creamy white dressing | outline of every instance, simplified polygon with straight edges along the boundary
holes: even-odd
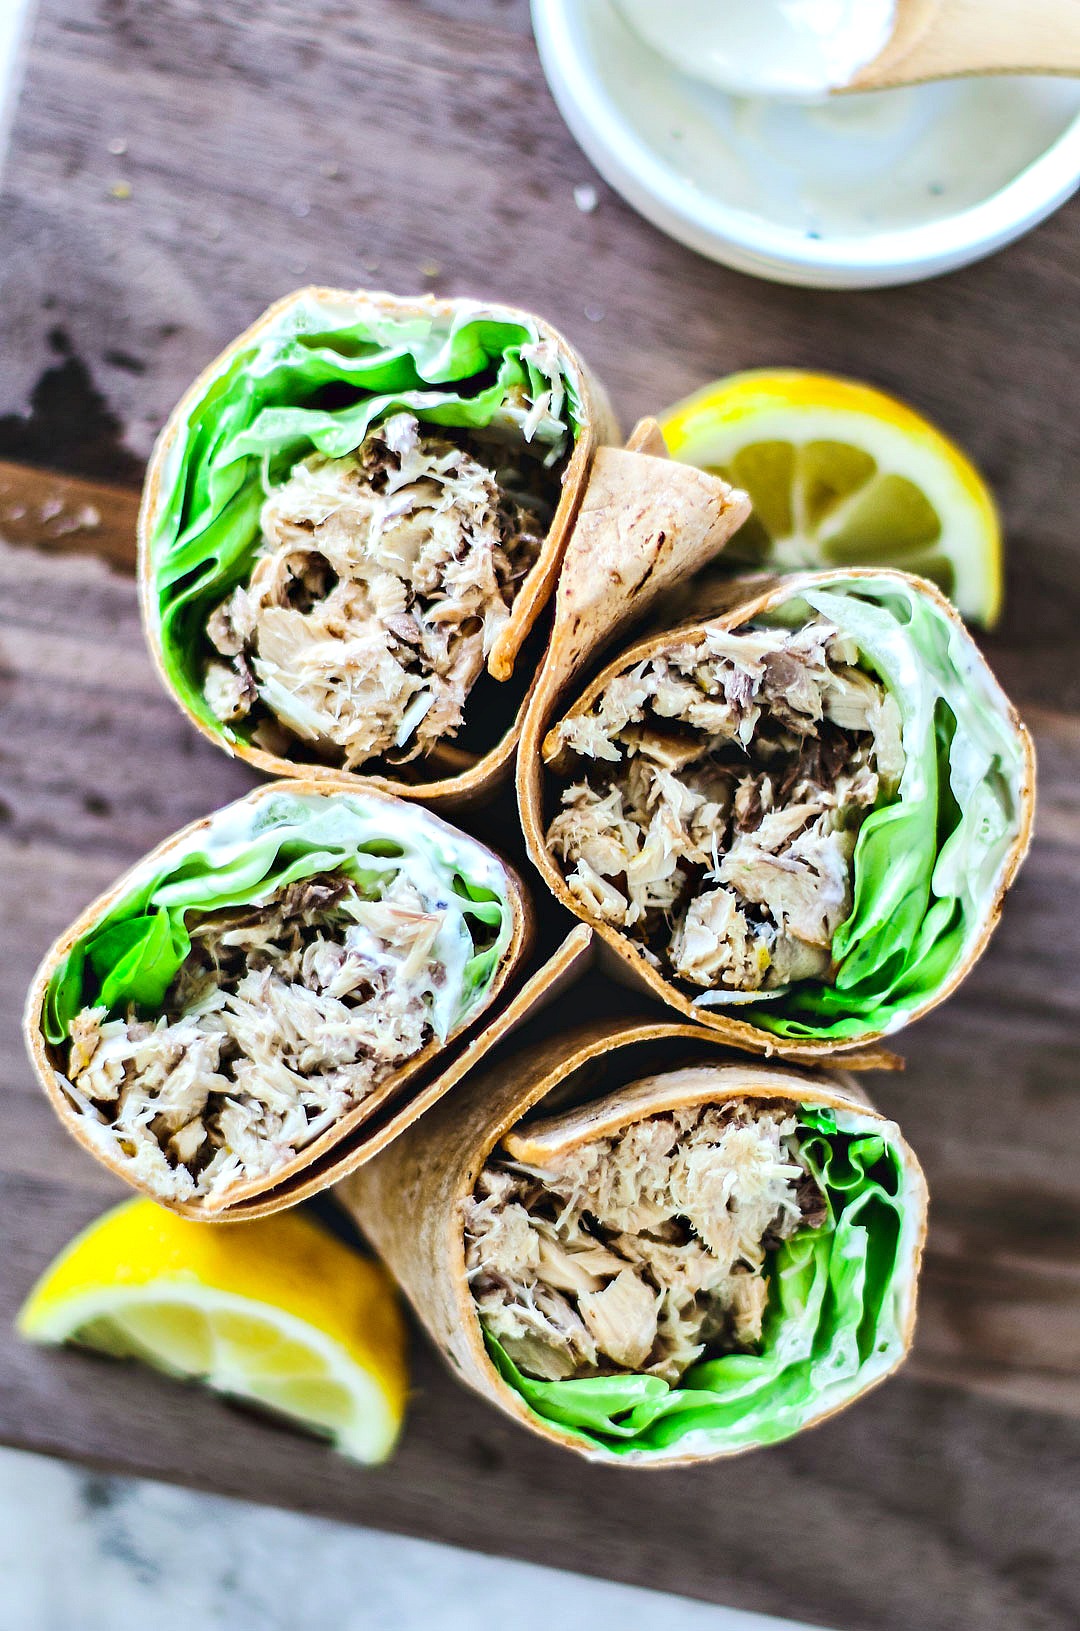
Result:
[[[164,871],[166,879],[153,891],[153,906],[189,905],[196,909],[222,892],[218,870],[231,869],[231,884],[239,891],[262,879],[264,863],[258,856],[260,835],[290,828],[306,847],[317,852],[320,840],[332,847],[344,841],[357,850],[365,843],[392,839],[402,850],[401,858],[372,859],[372,866],[403,871],[427,903],[445,902],[442,918],[430,955],[447,969],[445,983],[431,990],[432,1024],[441,1041],[487,996],[483,987],[463,1006],[464,971],[473,953],[473,941],[452,882],[456,873],[490,890],[504,905],[496,943],[496,962],[502,957],[513,931],[513,915],[507,904],[507,877],[494,856],[464,833],[449,827],[422,806],[360,793],[327,796],[293,793],[269,786],[213,813],[205,826],[189,834],[169,851],[167,868],[155,851],[127,875],[128,895]],[[214,869],[202,878],[173,877],[187,854],[206,857]],[[252,858],[251,877],[238,876],[237,860]]]
[[[683,11],[683,0],[668,0],[645,30],[640,19],[655,0],[597,0],[580,19],[582,49],[603,81],[604,95],[617,122],[656,161],[665,192],[678,190],[746,217],[748,231],[763,223],[806,239],[867,238],[944,221],[991,198],[1051,147],[1080,113],[1080,83],[1063,78],[1000,76],[948,81],[888,91],[799,102],[760,95],[734,95],[672,66],[670,48],[661,55],[644,35],[662,31],[670,42],[669,18]],[[770,0],[737,0],[737,7],[773,15]],[[706,10],[727,17],[728,6],[701,0]]]
[[[895,27],[896,0],[664,0],[615,0],[619,10],[644,41],[683,72],[742,96],[812,97],[847,84],[885,48]]]

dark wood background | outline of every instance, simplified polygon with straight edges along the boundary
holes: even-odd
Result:
[[[991,262],[913,289],[844,295],[777,288],[717,268],[656,233],[600,183],[560,122],[540,74],[520,0],[40,0],[0,203],[0,1439],[93,1462],[837,1626],[929,1631],[1074,1631],[1080,1620],[1080,1092],[1076,1053],[1080,984],[1080,572],[1076,465],[1080,213],[1074,205]],[[1034,729],[1042,763],[1037,841],[989,954],[961,993],[901,1039],[907,1073],[871,1079],[878,1102],[901,1119],[931,1179],[933,1223],[916,1357],[905,1373],[855,1409],[794,1443],[712,1468],[649,1475],[585,1468],[514,1429],[450,1382],[418,1338],[413,1411],[398,1458],[375,1474],[157,1377],[79,1355],[32,1352],[10,1336],[10,1317],[47,1259],[118,1191],[56,1126],[23,1058],[17,1019],[32,967],[54,934],[119,871],[173,828],[248,788],[253,778],[197,737],[157,686],[141,641],[130,569],[134,491],[155,430],[192,374],[273,298],[305,280],[494,295],[535,307],[562,328],[603,375],[626,425],[717,374],[752,364],[805,364],[853,372],[908,396],[969,447],[996,485],[1008,527],[1008,611],[986,650]],[[572,188],[595,183],[600,207],[581,214]]]

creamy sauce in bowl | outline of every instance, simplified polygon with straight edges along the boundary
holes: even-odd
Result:
[[[1063,201],[1080,181],[1080,84],[1076,80],[1011,76],[959,79],[888,91],[798,100],[732,94],[677,68],[625,20],[624,9],[639,0],[533,0],[533,19],[543,67],[568,125],[607,180],[654,223],[703,252],[742,270],[791,282],[830,287],[864,287],[911,281],[965,264],[1017,237]],[[684,0],[666,0],[662,14],[678,13]],[[755,0],[770,15],[772,0]]]
[[[882,51],[893,34],[897,0],[662,0],[616,0],[617,9],[642,39],[684,73],[739,95],[808,98],[847,84]]]
[[[943,220],[982,201],[1006,185],[1053,142],[1080,112],[1080,86],[1052,78],[991,78],[959,80],[850,96],[814,104],[732,96],[680,77],[683,81],[653,110],[637,104],[638,124],[649,132],[657,151],[691,186],[722,196],[726,203],[813,238],[872,235]]]

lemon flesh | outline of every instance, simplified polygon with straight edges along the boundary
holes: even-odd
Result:
[[[725,563],[782,571],[848,566],[897,567],[937,582],[968,620],[989,628],[1000,613],[1002,589],[1001,528],[992,496],[975,466],[947,437],[905,404],[867,385],[827,375],[794,370],[760,370],[733,375],[709,385],[658,417],[673,456],[724,477],[749,492],[754,512],[726,548]]]
[[[356,1254],[315,1223],[296,1213],[235,1225],[200,1224],[181,1218],[143,1198],[116,1207],[81,1233],[46,1270],[17,1317],[21,1335],[44,1344],[72,1343],[117,1357],[137,1359],[171,1375],[201,1381],[216,1391],[258,1406],[329,1439],[342,1453],[369,1465],[387,1458],[402,1423],[408,1384],[405,1328],[391,1281],[379,1265]]]

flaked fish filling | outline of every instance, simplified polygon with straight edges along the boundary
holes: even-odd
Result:
[[[546,836],[571,891],[589,912],[632,933],[658,968],[695,988],[700,1003],[716,993],[778,990],[800,980],[833,978],[832,940],[852,909],[852,862],[859,828],[871,809],[894,794],[904,767],[899,708],[882,684],[859,667],[856,644],[820,616],[798,629],[752,629],[733,634],[713,627],[613,678],[590,711],[565,717],[545,743],[545,756],[574,767]]]
[[[254,743],[281,755],[303,743],[326,760],[351,771],[380,756],[404,763],[458,733],[468,697],[484,670],[488,653],[509,619],[516,592],[538,557],[557,500],[559,476],[521,443],[513,445],[423,426],[412,414],[398,413],[375,427],[355,453],[341,458],[307,457],[268,495],[261,512],[262,541],[248,582],[237,587],[210,615],[206,630],[213,652],[205,672],[204,693],[216,718],[232,726],[242,722]]]
[[[466,1269],[481,1322],[524,1373],[539,1379],[556,1380],[629,1371],[654,1374],[674,1384],[700,1357],[754,1349],[761,1340],[769,1289],[768,1254],[800,1228],[820,1226],[827,1214],[823,1194],[800,1156],[795,1104],[741,1100],[650,1116],[611,1136],[578,1145],[542,1167],[517,1164],[500,1151],[489,1161],[465,1210]]]
[[[164,1199],[217,1198],[236,1184],[272,1175],[362,1101],[394,1070],[419,1052],[433,1036],[431,991],[445,983],[446,972],[430,955],[443,918],[400,872],[379,899],[365,899],[346,876],[326,872],[289,885],[256,905],[224,909],[187,924],[193,944],[155,1020],[108,1016],[105,1007],[84,1007],[72,1024],[65,1085],[81,1112],[95,1122],[141,1181]]]

